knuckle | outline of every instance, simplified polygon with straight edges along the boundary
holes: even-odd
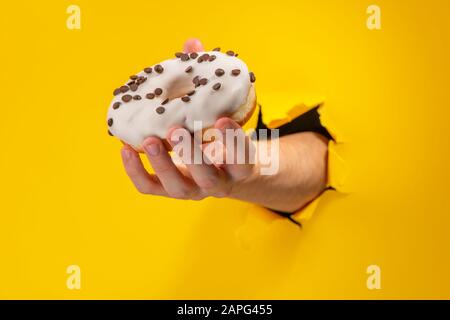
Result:
[[[132,167],[128,167],[126,171],[128,175],[131,179],[134,179],[139,176],[139,171]]]
[[[206,190],[211,190],[216,189],[219,183],[219,180],[217,176],[212,176],[203,178],[197,180],[197,185],[202,189],[208,191]]]
[[[168,192],[170,196],[170,197],[178,199],[186,200],[191,198],[191,193],[189,190],[185,189],[179,189],[181,190],[172,191]]]
[[[222,188],[218,190],[217,189],[215,193],[214,192],[214,196],[218,198],[222,198],[229,197],[230,195],[230,188]]]
[[[159,173],[160,174],[164,174],[169,172],[173,170],[171,165],[166,163],[155,163],[153,166],[155,171]]]
[[[202,200],[206,197],[200,194],[198,194],[196,195],[191,198],[191,200],[198,201]]]
[[[234,165],[236,166],[231,166],[229,169],[229,173],[230,173],[234,181],[239,181],[243,180],[247,178],[251,175],[253,167],[252,165]]]

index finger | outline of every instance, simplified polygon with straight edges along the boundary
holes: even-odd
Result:
[[[184,43],[183,50],[184,52],[188,53],[204,51],[204,48],[200,40],[195,38],[191,38],[193,39],[189,39]]]

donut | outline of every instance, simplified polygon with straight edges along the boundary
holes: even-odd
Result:
[[[201,130],[212,127],[219,117],[227,116],[243,125],[249,120],[256,106],[256,95],[254,86],[255,75],[249,71],[246,65],[233,51],[222,52],[217,48],[211,51],[187,53],[177,52],[174,58],[163,61],[155,65],[145,68],[140,72],[131,76],[127,82],[113,91],[114,97],[111,102],[107,114],[108,134],[118,138],[138,151],[142,151],[141,144],[148,136],[155,136],[164,140],[170,128],[181,126],[193,133],[201,123]]]

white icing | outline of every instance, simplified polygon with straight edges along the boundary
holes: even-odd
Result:
[[[204,128],[212,126],[219,117],[233,114],[238,108],[246,103],[251,85],[248,68],[244,62],[236,57],[214,51],[198,52],[198,58],[184,61],[178,58],[170,59],[159,63],[165,70],[160,74],[154,71],[154,65],[152,73],[148,74],[143,71],[135,75],[147,77],[146,81],[140,85],[136,91],[129,90],[114,97],[108,110],[107,119],[113,119],[113,124],[109,128],[111,133],[125,142],[139,148],[144,139],[150,136],[157,136],[161,138],[165,138],[169,129],[175,126],[182,126],[192,132],[194,128],[194,121],[201,121]],[[198,64],[197,59],[204,53],[217,56],[214,61],[204,61]],[[208,83],[196,88],[192,81],[195,76],[208,79]],[[127,94],[141,96],[141,100],[122,101],[121,97]],[[153,93],[156,88],[161,88],[164,92],[153,99],[147,99],[146,94]],[[165,112],[159,115],[156,110],[166,98],[170,99],[164,106]],[[187,103],[180,99],[192,90],[196,90]],[[220,77],[215,74],[217,68],[222,68],[226,72]],[[240,69],[240,74],[236,76],[231,75],[232,69]],[[221,87],[217,91],[212,88],[215,83],[220,83]],[[113,104],[118,101],[122,104],[119,108],[113,109]],[[194,69],[189,73],[184,72],[189,65]]]

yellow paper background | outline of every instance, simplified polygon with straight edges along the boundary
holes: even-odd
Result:
[[[141,1],[123,2],[78,0],[66,1],[3,2],[0,17],[1,136],[0,165],[0,298],[389,298],[450,298],[450,198],[448,189],[450,150],[448,141],[450,50],[449,1],[328,0],[300,1],[212,1],[197,3],[182,1]],[[119,153],[120,142],[106,134],[105,114],[113,89],[129,75],[178,51],[186,37],[200,37],[208,48],[234,49],[256,74],[258,96],[268,120],[282,117],[292,105],[324,97],[323,122],[335,129],[342,144],[335,147],[344,160],[345,193],[326,192],[302,230],[290,222],[253,205],[231,200],[208,199],[201,202],[186,202],[140,195],[133,188],[122,169]],[[382,8],[382,30],[371,31],[366,28],[366,8],[374,2]],[[366,267],[373,264],[381,266],[382,290],[366,289]],[[66,266],[74,264],[81,267],[82,290],[66,289]],[[72,3],[81,7],[81,30],[66,29],[66,8]]]

